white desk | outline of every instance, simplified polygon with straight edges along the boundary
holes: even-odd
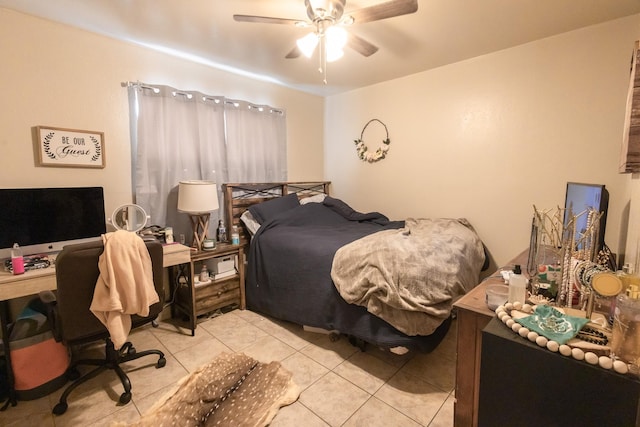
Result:
[[[56,290],[55,262],[51,266],[47,268],[32,270],[20,275],[14,275],[5,271],[0,271],[0,329],[3,340],[3,345],[7,363],[7,367],[10,392],[10,397],[6,404],[0,410],[6,409],[9,403],[15,407],[16,401],[13,391],[13,378],[10,357],[10,351],[7,327],[9,320],[7,304],[9,300],[37,294],[42,291],[52,290]],[[168,267],[177,265],[190,263],[191,248],[180,244],[171,244],[169,245],[163,245],[163,267]],[[55,254],[49,257],[55,261]]]
[[[5,271],[0,271],[0,301],[4,301],[37,294],[41,291],[56,289],[55,269],[54,265],[55,259],[55,255],[50,257],[54,261],[51,267],[28,271],[20,275],[14,275]],[[171,244],[169,245],[163,245],[163,267],[167,267],[190,262],[190,248],[180,244]]]
[[[14,275],[4,271],[0,272],[0,301],[8,300],[22,297],[39,293],[40,291],[56,289],[56,279],[54,266],[36,270],[28,271],[20,275]]]

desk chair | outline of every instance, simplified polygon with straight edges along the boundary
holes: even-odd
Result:
[[[158,350],[137,351],[130,342],[125,343],[120,350],[115,349],[106,328],[89,309],[92,301],[94,289],[99,275],[98,260],[103,251],[102,241],[69,245],[60,252],[56,260],[57,297],[52,306],[55,336],[69,346],[100,340],[106,340],[105,359],[86,359],[73,362],[67,371],[67,377],[76,380],[67,387],[52,412],[57,415],[63,414],[68,408],[67,399],[70,393],[79,385],[106,370],[111,369],[115,371],[125,389],[118,402],[126,405],[131,399],[131,382],[119,364],[150,355],[159,355],[155,368],[162,368],[167,363],[163,353]],[[161,301],[150,306],[149,317],[132,316],[132,329],[153,321],[161,311],[164,298],[163,273],[163,246],[157,241],[145,242],[152,261],[154,286]],[[78,378],[77,365],[89,365],[97,367]]]

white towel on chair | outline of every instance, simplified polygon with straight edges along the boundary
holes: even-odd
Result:
[[[150,256],[143,240],[135,233],[122,230],[113,232],[103,234],[104,253],[99,257],[98,265],[100,273],[96,285],[90,310],[107,328],[116,349],[120,348],[126,341],[131,327],[131,315],[136,314],[144,317],[149,315],[149,307],[160,300],[154,286],[152,265]]]

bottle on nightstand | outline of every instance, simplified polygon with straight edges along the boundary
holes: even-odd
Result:
[[[219,222],[217,230],[217,241],[220,242],[226,242],[227,240],[227,234],[225,225],[223,220],[219,220]]]
[[[208,270],[206,264],[203,264],[201,270],[199,280],[200,278],[200,282],[206,282],[210,279]]]
[[[231,241],[233,245],[239,245],[240,242],[239,231],[238,227],[235,224],[232,228]]]

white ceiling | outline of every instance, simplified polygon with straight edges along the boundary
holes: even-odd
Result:
[[[306,20],[305,0],[22,0],[0,0],[0,6],[130,42],[193,57],[212,66],[260,76],[300,90],[325,96],[408,75],[572,30],[640,12],[640,0],[418,0],[419,8],[416,13],[374,22],[355,24],[348,30],[378,46],[380,51],[367,58],[348,48],[343,58],[328,65],[328,85],[323,85],[317,57],[285,59],[285,55],[295,46],[295,41],[310,30],[287,25],[235,22],[233,14],[256,15]],[[377,4],[387,0],[347,0],[345,12]]]

